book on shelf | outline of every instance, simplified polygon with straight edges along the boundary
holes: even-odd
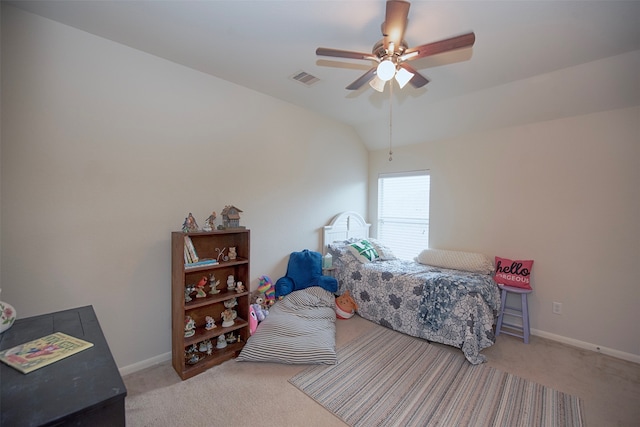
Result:
[[[93,343],[59,332],[58,332],[39,338],[0,352],[0,360],[6,364],[26,374],[70,356],[92,347]]]
[[[185,247],[187,248],[191,262],[198,262],[199,260],[192,241],[189,236],[184,236],[185,243]]]
[[[187,248],[185,244],[184,249],[184,261],[185,265],[191,263],[191,259]]]
[[[218,261],[215,259],[202,259],[201,261],[189,263],[185,263],[185,269],[200,267],[214,265],[218,264]]]

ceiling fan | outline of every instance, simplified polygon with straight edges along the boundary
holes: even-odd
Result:
[[[378,64],[345,88],[349,90],[357,90],[368,82],[376,91],[383,92],[385,83],[394,77],[402,89],[409,82],[414,88],[421,88],[430,81],[407,63],[409,61],[446,52],[457,49],[473,46],[476,37],[473,32],[411,48],[407,44],[403,38],[407,25],[410,2],[398,0],[388,0],[386,4],[386,13],[385,20],[382,24],[382,31],[383,39],[375,44],[371,54],[320,47],[316,51],[316,55],[323,56],[374,61]]]

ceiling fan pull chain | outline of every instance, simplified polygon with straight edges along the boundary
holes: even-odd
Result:
[[[392,107],[393,81],[391,81],[389,87],[390,85],[390,106],[389,133],[389,161],[392,161],[392,121],[393,123],[392,114]]]

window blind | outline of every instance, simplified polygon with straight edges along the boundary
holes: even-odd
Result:
[[[380,174],[378,180],[378,238],[391,248],[397,257],[407,259],[412,259],[418,255],[420,251],[428,247],[429,237],[429,218],[430,176],[429,171],[423,170],[410,172]]]

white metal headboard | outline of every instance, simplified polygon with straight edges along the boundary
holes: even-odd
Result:
[[[323,227],[323,250],[326,252],[327,245],[335,241],[353,238],[368,238],[370,226],[360,214],[354,211],[346,211],[335,216],[332,220],[329,225]]]

